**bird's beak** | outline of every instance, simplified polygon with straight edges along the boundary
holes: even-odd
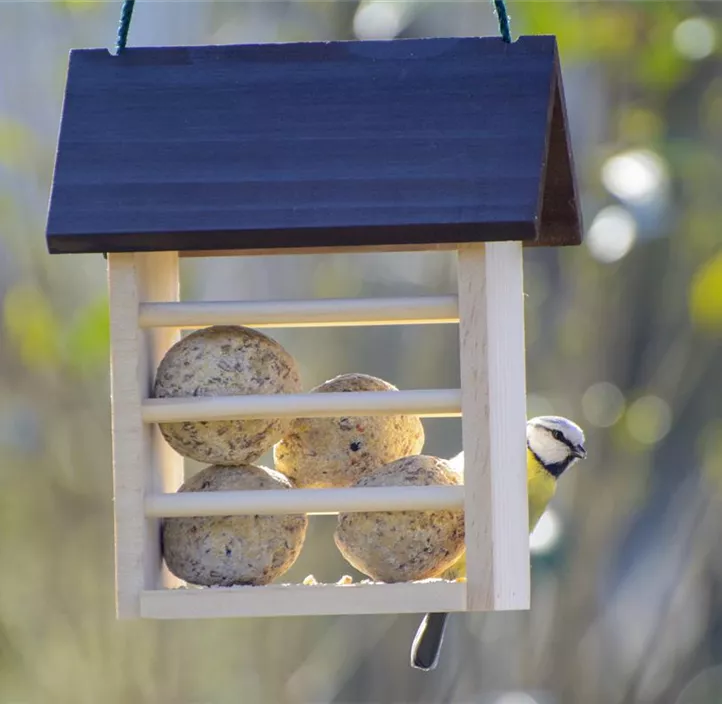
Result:
[[[581,445],[577,445],[573,450],[573,455],[578,458],[581,459],[585,459],[587,455],[586,449]]]

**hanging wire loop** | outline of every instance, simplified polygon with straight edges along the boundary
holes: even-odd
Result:
[[[123,0],[115,47],[116,55],[121,53],[126,47],[128,35],[135,3],[135,0]]]
[[[120,54],[126,47],[128,35],[135,3],[135,0],[123,0],[115,47],[116,55]],[[506,7],[505,0],[493,0],[493,2],[498,20],[499,28],[502,40],[507,43],[511,43],[511,33],[509,16]]]
[[[507,43],[511,43],[511,37],[510,22],[506,7],[504,0],[493,0],[494,5],[497,15],[500,33],[503,41]]]

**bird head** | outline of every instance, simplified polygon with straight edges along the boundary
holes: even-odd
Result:
[[[527,423],[527,446],[547,471],[555,477],[559,477],[563,472],[578,460],[586,458],[585,439],[584,433],[580,427],[573,422],[565,418],[557,416],[541,416],[530,419]]]

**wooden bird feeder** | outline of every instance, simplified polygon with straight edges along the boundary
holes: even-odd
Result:
[[[496,38],[457,38],[128,49],[117,57],[104,49],[71,51],[47,227],[47,245],[52,254],[107,253],[110,299],[117,612],[120,618],[185,618],[528,609],[530,600],[525,443],[525,359],[521,247],[579,245],[581,228],[555,37],[534,36],[508,44]],[[162,516],[232,515],[463,508],[466,522],[467,581],[178,589],[160,556],[159,523]],[[465,486],[174,494],[183,479],[182,459],[163,440],[156,423],[188,420],[400,414],[462,416]],[[156,366],[183,329],[218,324],[275,327],[455,323],[460,327],[461,389],[173,399],[149,399]],[[179,302],[178,257],[197,256],[455,249],[458,257],[458,296],[412,298],[251,302]]]

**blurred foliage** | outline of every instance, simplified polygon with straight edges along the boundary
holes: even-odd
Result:
[[[56,366],[59,358],[59,346],[62,327],[61,322],[55,317],[47,299],[34,287],[24,284],[19,284],[6,293],[4,300],[4,327],[9,340],[17,347],[21,360],[30,370],[35,371],[45,368],[52,369]]]
[[[722,335],[722,252],[702,263],[693,278],[690,293],[690,313],[694,324],[702,329]]]
[[[36,147],[34,137],[30,129],[20,122],[9,117],[0,115],[0,166],[10,170],[22,171],[31,167],[33,163],[33,151]]]
[[[514,34],[555,33],[559,41],[588,244],[567,250],[527,250],[525,257],[529,414],[556,412],[578,419],[588,432],[589,459],[562,482],[554,507],[560,535],[534,554],[532,611],[453,617],[438,671],[424,676],[408,668],[408,651],[418,619],[408,616],[124,624],[114,620],[107,303],[104,260],[99,256],[49,257],[43,233],[68,51],[73,46],[111,46],[121,4],[56,0],[52,3],[0,3],[0,312],[0,703],[170,703],[471,702],[506,704],[719,704],[722,688],[722,556],[718,547],[722,521],[722,250],[720,188],[722,181],[722,4],[706,2],[508,2]],[[306,1],[161,3],[139,0],[129,44],[190,44],[367,37],[495,34],[493,9],[485,2]],[[449,254],[414,253],[192,260],[183,262],[183,296],[201,299],[418,294],[454,291],[455,263]],[[340,372],[361,371],[382,376],[403,388],[442,387],[458,383],[458,343],[454,326],[283,331],[273,335],[298,358],[307,388]],[[350,571],[332,544],[333,517],[313,519],[302,556],[286,578],[332,580]],[[459,449],[460,433],[457,421],[427,421],[427,452],[448,457]],[[596,216],[611,204],[630,216],[602,231]]]
[[[41,291],[25,283],[20,283],[10,289],[4,297],[4,327],[7,338],[14,346],[24,364],[32,371],[53,370],[62,367],[82,376],[89,375],[107,364],[109,349],[109,316],[107,296],[101,296],[91,301],[63,324]]]

